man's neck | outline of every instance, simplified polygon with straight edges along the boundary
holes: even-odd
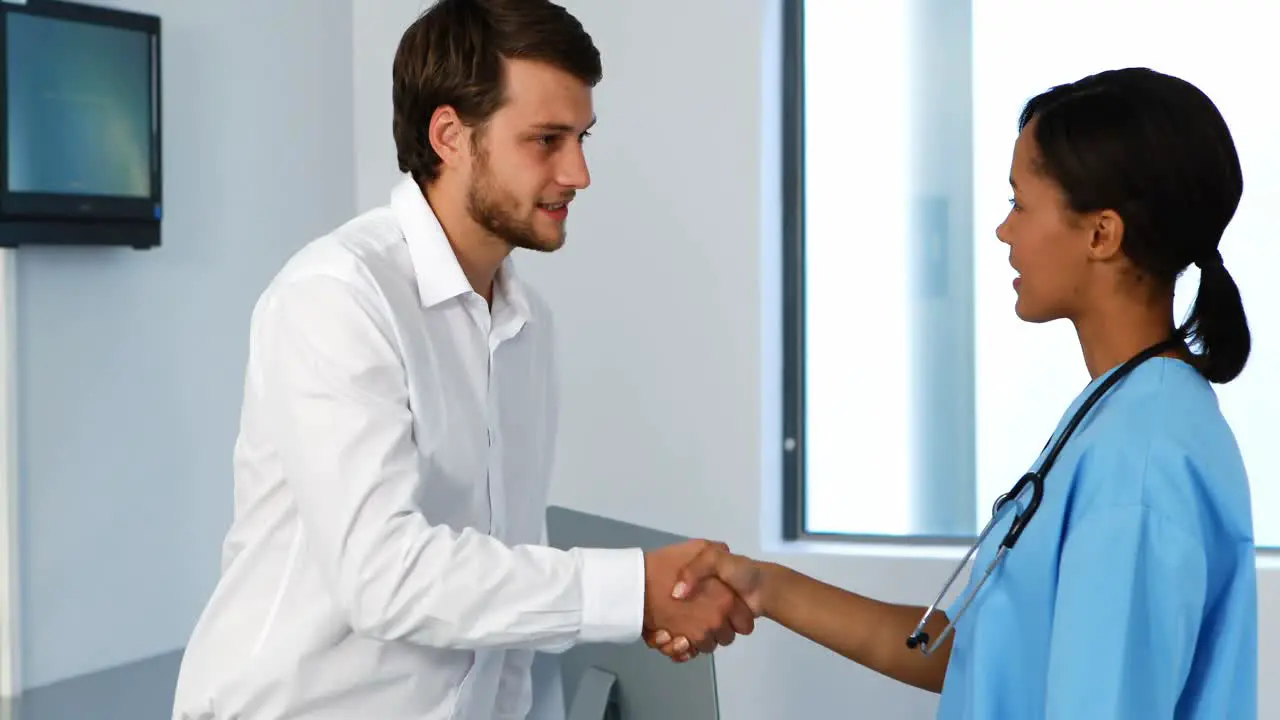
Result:
[[[488,305],[492,305],[494,283],[500,266],[511,251],[511,247],[475,222],[468,211],[465,195],[437,184],[424,187],[423,192],[428,204],[436,216],[465,276],[475,292],[483,297]]]

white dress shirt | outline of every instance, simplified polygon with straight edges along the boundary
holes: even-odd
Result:
[[[488,720],[525,718],[531,703],[530,667],[535,650],[558,652],[580,642],[629,642],[640,636],[644,591],[643,554],[638,550],[579,549],[568,552],[544,547],[544,519],[558,421],[551,314],[543,301],[519,281],[508,258],[499,271],[491,310],[467,281],[438,222],[414,181],[406,176],[393,192],[391,205],[365,213],[298,252],[268,287],[253,311],[240,431],[234,453],[235,518],[225,541],[222,576],[188,643],[177,686],[174,718],[233,720]]]

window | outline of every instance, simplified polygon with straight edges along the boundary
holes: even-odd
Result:
[[[1217,389],[1251,474],[1258,545],[1280,546],[1280,499],[1280,450],[1267,427],[1280,397],[1280,288],[1263,274],[1280,264],[1280,217],[1271,209],[1280,198],[1280,140],[1272,130],[1272,98],[1256,83],[1262,68],[1280,66],[1280,50],[1266,29],[1280,26],[1280,6],[1248,0],[1164,6],[1158,14],[1138,0],[1086,0],[1048,5],[1017,0],[917,0],[907,3],[787,2],[785,26],[785,256],[784,369],[785,529],[787,536],[884,536],[942,540],[973,537],[988,517],[993,503],[1032,463],[1066,408],[1088,380],[1070,324],[1028,325],[1015,318],[1007,251],[993,233],[1007,211],[1008,173],[1018,114],[1025,100],[1048,87],[1111,67],[1143,65],[1184,77],[1208,92],[1230,123],[1245,171],[1245,195],[1220,248],[1242,292],[1254,337],[1253,355],[1241,378]],[[1199,283],[1193,267],[1179,283],[1176,311],[1186,313]]]

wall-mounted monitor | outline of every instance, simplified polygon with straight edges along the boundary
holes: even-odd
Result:
[[[45,245],[88,245],[151,248],[159,245],[162,213],[160,51],[160,19],[155,16],[55,0],[0,0],[0,246]]]

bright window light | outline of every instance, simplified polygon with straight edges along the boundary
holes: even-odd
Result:
[[[807,226],[819,229],[804,261],[808,284],[806,374],[812,389],[807,398],[811,417],[823,420],[808,423],[809,446],[822,451],[808,454],[810,476],[831,480],[812,484],[807,499],[812,528],[828,530],[849,526],[863,532],[905,532],[913,498],[906,485],[890,480],[901,476],[913,457],[909,447],[911,386],[908,366],[897,349],[906,347],[911,305],[904,279],[908,272],[907,247],[899,240],[905,232],[910,144],[901,108],[906,108],[906,15],[902,3],[837,3],[820,3],[822,23],[807,23],[807,83],[815,89],[808,95],[805,124],[808,176],[825,180],[807,185]],[[887,364],[873,372],[862,371],[875,346],[892,347]],[[849,68],[876,68],[855,82]],[[882,111],[867,111],[866,97],[875,97]],[[836,64],[826,59],[838,47],[842,59]],[[828,154],[820,148],[839,148]]]
[[[1280,221],[1273,198],[1280,197],[1280,136],[1272,130],[1272,101],[1249,68],[1280,66],[1280,49],[1270,29],[1280,26],[1280,6],[1255,0],[1162,3],[1159,13],[1138,0],[1087,0],[1051,4],[1004,0],[916,0],[906,3],[805,2],[805,224],[804,253],[805,347],[787,352],[802,359],[805,376],[802,477],[789,482],[806,534],[948,537],[973,535],[987,519],[995,498],[1028,469],[1073,398],[1089,382],[1072,327],[1064,322],[1033,326],[1016,319],[1007,248],[993,234],[1008,210],[1008,173],[1019,111],[1029,96],[1108,67],[1146,66],[1193,81],[1215,101],[1232,130],[1243,164],[1246,193],[1221,246],[1224,260],[1241,289],[1253,333],[1253,355],[1240,379],[1216,389],[1251,474],[1257,544],[1280,547],[1280,483],[1280,449],[1269,430],[1270,414],[1280,403],[1280,326],[1280,287],[1262,275],[1280,262]],[[1193,268],[1178,284],[1178,319],[1190,306],[1199,280]]]

